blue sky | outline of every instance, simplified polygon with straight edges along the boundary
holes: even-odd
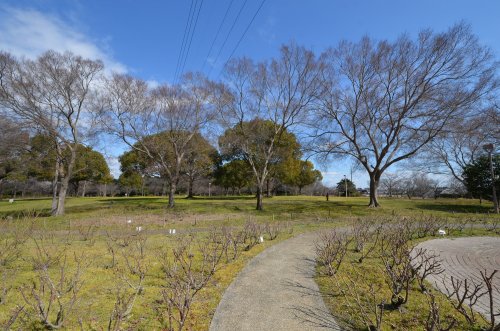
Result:
[[[198,71],[202,69],[214,79],[218,77],[223,64],[234,50],[234,56],[247,56],[257,60],[269,58],[276,55],[280,45],[293,41],[319,52],[343,39],[356,41],[366,34],[377,39],[394,39],[403,32],[414,36],[422,27],[441,31],[462,20],[470,24],[482,43],[491,47],[497,56],[500,52],[500,0],[449,0],[445,1],[367,0],[265,0],[261,9],[237,49],[235,47],[263,0],[193,0],[201,7],[185,66],[183,71]],[[1,0],[0,5],[0,49],[19,56],[34,57],[48,49],[69,50],[87,57],[103,59],[108,69],[132,74],[149,81],[151,85],[173,81],[190,6],[192,0],[144,0],[140,1],[130,0]],[[344,163],[332,163],[324,172],[326,185],[336,183],[349,171]],[[209,50],[225,13],[231,3],[231,7],[210,55]],[[367,177],[360,173],[353,176],[357,186],[367,187]],[[115,170],[118,150],[105,150]],[[232,33],[228,35],[229,29],[234,23]],[[235,19],[241,9],[239,20]],[[225,47],[221,47],[227,36]]]

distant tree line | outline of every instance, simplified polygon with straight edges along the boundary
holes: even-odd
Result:
[[[379,207],[378,190],[388,169],[405,161],[426,160],[419,165],[420,171],[449,174],[466,186],[469,180],[466,169],[482,156],[481,147],[485,142],[499,144],[498,65],[489,48],[481,45],[469,26],[460,23],[441,33],[423,29],[415,39],[405,34],[394,41],[375,41],[366,37],[357,42],[343,41],[319,55],[294,43],[281,48],[278,56],[267,61],[256,62],[247,58],[233,59],[225,65],[220,81],[213,81],[198,73],[187,73],[177,85],[164,84],[152,89],[144,80],[128,75],[104,72],[102,61],[85,59],[70,53],[47,52],[34,60],[16,58],[5,52],[0,53],[0,108],[5,129],[0,150],[2,174],[21,182],[27,178],[43,178],[51,182],[54,215],[64,214],[65,196],[78,185],[85,194],[88,182],[106,185],[110,173],[100,175],[92,169],[100,166],[97,155],[86,149],[97,139],[107,139],[111,145],[113,136],[130,148],[120,159],[122,174],[117,183],[129,193],[161,192],[168,195],[168,207],[174,207],[179,185],[185,186],[189,198],[195,194],[196,181],[204,179],[232,194],[251,187],[256,197],[256,209],[263,210],[263,197],[278,192],[280,185],[296,187],[299,194],[304,187],[322,179],[307,157],[327,162],[348,158],[370,177],[370,207]],[[20,156],[26,157],[24,142],[32,140],[41,135],[48,148],[42,176],[22,169],[31,162],[23,162]],[[9,165],[13,158],[21,162]],[[160,186],[162,190],[153,189],[149,186]]]

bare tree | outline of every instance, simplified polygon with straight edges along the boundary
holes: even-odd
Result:
[[[22,59],[18,60],[5,53],[0,53],[0,104],[6,111],[5,116],[12,116],[24,122],[26,126],[40,130],[51,138],[57,153],[56,163],[54,168],[53,195],[52,215],[63,215],[65,210],[65,200],[70,180],[77,156],[76,150],[87,130],[92,127],[90,122],[89,101],[92,95],[93,84],[99,76],[103,69],[103,64],[99,61],[85,59],[68,52],[63,54],[52,51],[48,51],[35,60]],[[60,179],[60,186],[57,192],[57,184]]]
[[[500,130],[494,118],[499,116],[500,111],[493,106],[467,117],[454,118],[452,122],[429,144],[425,147],[422,160],[417,160],[416,165],[425,171],[441,174],[449,174],[459,182],[465,185],[463,173],[467,165],[473,163],[483,152],[482,146],[489,142],[496,142],[500,141]]]
[[[357,43],[342,41],[337,48],[327,51],[323,57],[327,64],[324,77],[327,92],[323,95],[323,100],[313,124],[317,129],[317,152],[329,155],[351,157],[360,161],[370,176],[370,207],[379,207],[377,191],[382,174],[392,165],[415,155],[445,130],[452,120],[476,109],[489,92],[497,88],[496,67],[490,50],[480,45],[468,26],[462,23],[454,26],[444,33],[434,33],[429,30],[423,30],[414,41],[404,34],[394,42],[385,41],[375,42],[366,37]]]
[[[179,85],[171,86],[164,85],[151,90],[144,81],[125,75],[116,74],[105,82],[105,94],[101,100],[102,104],[101,121],[109,133],[118,137],[130,147],[149,160],[156,169],[158,174],[165,179],[169,189],[169,208],[174,207],[174,197],[179,179],[182,173],[183,162],[192,138],[210,123],[214,118],[214,112],[211,106],[209,88],[212,84],[204,77],[197,75],[187,75]]]
[[[394,195],[399,195],[403,194],[404,190],[403,187],[404,187],[403,183],[404,183],[402,176],[398,173],[391,173],[385,172],[381,178],[380,183],[388,196],[391,197]]]
[[[302,121],[306,112],[311,108],[321,93],[320,72],[321,65],[312,52],[295,45],[281,47],[280,57],[267,62],[256,64],[246,58],[235,60],[226,64],[224,76],[227,85],[225,90],[218,94],[218,105],[222,115],[222,123],[225,128],[234,130],[234,134],[229,140],[232,149],[237,149],[242,158],[249,163],[253,171],[257,188],[257,210],[263,210],[263,192],[270,169],[270,165],[282,137],[286,131],[296,124]],[[258,128],[255,124],[260,121],[268,124],[263,128]]]
[[[16,170],[9,164],[14,160],[19,160],[19,156],[25,151],[29,141],[29,137],[28,133],[20,124],[13,121],[6,117],[2,117],[0,120],[0,138],[0,184],[11,172]],[[17,167],[21,162],[16,162]]]

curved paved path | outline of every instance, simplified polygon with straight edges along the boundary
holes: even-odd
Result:
[[[450,284],[450,276],[462,280],[466,278],[478,283],[482,281],[480,271],[487,269],[488,275],[494,270],[499,270],[494,279],[494,284],[500,289],[500,237],[466,237],[468,238],[442,239],[436,239],[427,241],[420,244],[416,247],[422,247],[439,254],[445,271],[440,275],[429,277],[428,281],[436,286],[441,291],[446,293],[443,283],[443,278]],[[482,296],[476,305],[476,310],[484,314],[489,314],[489,302],[487,296]],[[500,293],[497,293],[494,302],[495,306],[500,310]]]
[[[225,292],[212,320],[210,331],[222,331],[269,330],[278,331],[311,330],[338,329],[337,325],[325,306],[317,285],[313,278],[315,274],[314,244],[318,237],[318,233],[305,233],[270,247],[265,250],[250,261]]]

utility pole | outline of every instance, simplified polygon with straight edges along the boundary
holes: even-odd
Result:
[[[492,158],[492,154],[494,150],[494,145],[491,143],[483,146],[483,149],[488,152],[489,159],[490,171],[492,183],[492,197],[494,205],[494,209],[497,214],[500,212],[499,209],[498,201],[496,193],[495,182],[495,177],[493,163]]]

